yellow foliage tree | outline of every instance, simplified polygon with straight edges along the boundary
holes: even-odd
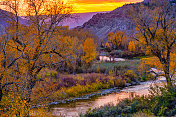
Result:
[[[143,48],[145,50],[152,53],[155,57],[156,56],[162,65],[162,70],[164,71],[167,82],[170,87],[172,85],[171,80],[171,75],[170,71],[171,67],[171,56],[175,54],[176,52],[175,50],[176,46],[176,31],[175,33],[176,27],[175,28],[176,22],[175,13],[174,11],[175,7],[167,0],[157,1],[159,0],[155,0],[146,6],[142,3],[137,6],[133,7],[131,11],[132,19],[133,21],[136,26],[136,31],[139,33],[136,33],[138,40]]]
[[[135,52],[135,45],[134,41],[130,41],[128,46],[128,50],[131,52]]]
[[[91,38],[87,38],[84,43],[84,56],[82,57],[83,61],[86,61],[84,62],[90,64],[96,57],[97,55],[96,50],[96,46],[93,39]]]
[[[121,47],[119,46],[123,46],[122,45],[125,40],[125,36],[124,32],[118,32],[118,31],[114,33],[112,32],[111,31],[108,35],[108,40],[112,45],[114,49],[118,49]]]
[[[2,34],[0,38],[0,104],[3,97],[11,92],[8,91],[12,91],[16,95],[20,95],[20,99],[30,103],[32,91],[37,81],[42,80],[37,78],[38,73],[45,67],[51,67],[52,65],[56,65],[60,62],[60,58],[62,58],[59,47],[59,43],[54,43],[59,41],[57,37],[57,39],[53,38],[54,33],[55,34],[57,26],[59,23],[69,17],[70,17],[71,7],[66,4],[62,2],[57,2],[57,0],[53,0],[51,4],[46,0],[27,0],[28,7],[27,7],[29,11],[27,12],[28,18],[30,25],[26,26],[19,24],[19,17],[18,4],[19,0],[14,0],[10,1],[6,1],[2,4],[9,7],[13,14],[4,14],[4,18],[6,15],[9,19],[9,24],[6,28],[6,33]],[[51,7],[45,7],[49,5]],[[72,46],[71,49],[72,51]],[[11,109],[13,108],[8,108]]]

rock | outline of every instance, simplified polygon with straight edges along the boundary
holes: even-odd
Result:
[[[160,76],[156,78],[158,79],[156,80],[165,81],[166,81],[166,77],[162,76]]]
[[[60,103],[58,102],[53,102],[49,103],[49,105],[56,105]]]
[[[164,71],[159,70],[155,68],[151,68],[150,71],[151,73],[157,75],[155,76],[159,76],[164,75]]]
[[[137,83],[133,81],[131,83],[132,85],[136,85]]]
[[[165,75],[164,71],[159,70],[155,68],[151,68],[150,71],[153,76],[158,80],[164,82],[166,82],[166,77],[163,76]],[[176,81],[176,74],[174,75],[171,74],[172,78],[170,78],[174,81]]]
[[[66,100],[62,100],[61,104],[62,103],[65,104],[66,102]]]
[[[126,87],[128,87],[132,85],[133,84],[127,83],[126,82]]]
[[[136,84],[139,85],[142,83],[138,80],[136,80]]]
[[[156,78],[157,76],[157,74],[153,73],[150,74]]]

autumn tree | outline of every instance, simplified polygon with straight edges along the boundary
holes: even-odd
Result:
[[[12,80],[14,80],[18,73],[17,72],[17,68],[13,65],[18,65],[14,63],[18,62],[16,61],[22,57],[22,51],[20,51],[24,46],[20,40],[19,39],[19,26],[20,28],[19,21],[19,12],[20,10],[19,5],[19,1],[17,0],[13,0],[11,1],[1,1],[0,4],[1,6],[5,6],[6,10],[11,11],[9,12],[1,12],[1,17],[8,19],[8,25],[9,29],[7,28],[6,28],[7,30],[2,33],[0,38],[0,53],[1,57],[0,59],[1,63],[0,76],[0,100],[2,99],[3,93],[3,89],[7,87],[5,86],[11,85],[16,83]],[[21,46],[22,48],[18,47]],[[14,74],[16,75],[11,75]],[[12,77],[13,76],[15,77]]]
[[[175,5],[166,0],[153,0],[148,4],[142,4],[134,5],[131,11],[132,20],[136,26],[136,34],[138,38],[137,39],[141,44],[141,46],[147,50],[150,50],[151,53],[158,58],[158,59],[162,65],[168,85],[171,85],[171,73],[170,75],[171,69],[171,55],[175,53],[176,43],[176,25],[175,10]]]
[[[134,41],[130,41],[128,46],[128,50],[131,52],[135,52],[135,45]]]
[[[29,65],[28,68],[28,72],[30,76],[28,87],[29,87],[29,97],[31,94],[33,86],[34,87],[37,80],[36,76],[40,71],[42,69],[47,66],[50,66],[52,62],[53,63],[57,63],[54,58],[58,57],[62,57],[62,55],[57,51],[58,45],[51,45],[54,43],[51,43],[53,38],[51,37],[53,36],[57,26],[64,20],[69,17],[71,16],[72,8],[68,5],[63,2],[55,0],[26,0],[27,6],[27,17],[31,25],[29,27],[31,31],[29,36],[30,38],[28,44],[31,48],[31,53],[26,53],[26,55],[25,59],[27,59]],[[50,62],[47,62],[49,58]]]
[[[61,64],[57,66],[60,71],[64,71],[70,73],[77,73],[83,70],[82,69],[82,68],[85,64],[85,60],[88,61],[85,59],[91,59],[88,57],[87,56],[84,60],[82,59],[85,54],[84,51],[84,44],[88,37],[92,39],[94,43],[93,43],[95,46],[95,40],[93,36],[90,32],[86,31],[80,30],[75,29],[69,30],[69,28],[64,26],[65,27],[57,27],[56,32],[53,38],[56,38],[55,43],[60,42],[58,43],[59,47],[60,48],[58,48],[63,58],[59,59],[63,61],[59,63]],[[88,48],[92,49],[92,45],[90,46],[88,46]],[[93,51],[92,51],[93,53],[95,52]],[[96,52],[96,49],[95,50]]]
[[[83,48],[84,52],[84,56],[82,56],[82,60],[86,63],[84,64],[88,64],[89,67],[93,61],[96,57],[97,55],[96,50],[96,46],[93,39],[91,38],[87,38],[84,43]]]
[[[116,31],[115,33],[111,32],[108,34],[108,41],[113,45],[111,46],[115,49],[121,49],[123,45],[123,43],[125,40],[125,36],[124,32],[120,32]]]
[[[57,51],[58,45],[54,45],[54,42],[52,41],[55,30],[57,26],[61,22],[70,16],[72,9],[70,6],[62,2],[55,1],[41,0],[27,0],[26,2],[28,6],[27,9],[28,9],[26,14],[28,15],[29,26],[24,26],[19,24],[19,14],[17,0],[12,2],[8,1],[2,4],[10,8],[15,14],[11,14],[11,16],[15,17],[15,20],[9,20],[9,24],[5,34],[1,35],[1,47],[0,51],[1,57],[1,79],[0,77],[1,82],[0,91],[1,94],[0,99],[2,99],[3,94],[2,92],[6,85],[14,84],[15,82],[10,81],[20,81],[21,85],[24,84],[25,88],[24,88],[28,101],[30,101],[30,97],[32,90],[36,83],[38,79],[36,77],[39,72],[45,67],[47,67],[53,64],[57,63],[57,57],[62,57],[62,55]]]

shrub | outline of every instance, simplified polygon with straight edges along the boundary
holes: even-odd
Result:
[[[113,70],[110,70],[109,73],[110,76],[114,76],[114,74]]]
[[[142,76],[141,79],[141,81],[147,81],[147,77],[146,76]]]
[[[126,81],[121,78],[119,78],[115,83],[116,86],[121,87],[125,87],[126,83]]]
[[[129,70],[125,72],[127,73],[123,74],[125,75],[125,77],[131,78],[129,79],[134,81],[137,77],[137,75],[133,72],[135,71]]]
[[[148,112],[152,113],[157,116],[174,116],[172,115],[176,114],[176,106],[175,108],[176,102],[176,88],[160,87],[156,85],[156,86],[150,88],[150,92],[149,96],[145,97],[144,96],[133,100],[133,101],[137,101],[138,102],[135,107],[136,109],[136,110],[144,112]]]
[[[52,77],[56,77],[57,75],[57,71],[51,71],[51,73],[50,73]]]
[[[37,79],[41,79],[42,77],[41,73],[40,75],[39,73],[37,76]]]
[[[97,73],[100,73],[100,67],[98,65],[97,69]]]
[[[45,76],[48,77],[50,76],[50,73],[45,73]]]
[[[135,114],[134,113],[133,117],[157,117],[153,115],[154,114],[148,113],[139,112]]]
[[[147,74],[147,80],[155,80],[155,76],[150,73],[151,74]]]
[[[110,88],[119,86],[120,87],[124,87],[126,83],[126,80],[121,77],[115,77],[107,75],[94,73],[90,73],[85,74],[69,75],[60,74],[57,78],[50,77],[52,76],[43,78],[43,80],[37,82],[37,87],[34,87],[32,93],[32,100],[31,98],[32,103],[42,103],[43,101],[44,100],[48,102],[54,101],[57,100],[66,99],[71,97],[75,97],[82,96],[89,93],[98,91],[98,90]]]
[[[126,78],[127,82],[128,83],[132,83],[131,79],[130,78]]]

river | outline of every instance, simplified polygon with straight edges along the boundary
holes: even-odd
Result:
[[[150,92],[148,90],[149,88],[152,84],[161,83],[161,81],[157,81],[153,82],[154,81],[147,81],[149,82],[144,82],[139,85],[135,86],[128,87],[123,89],[118,93],[114,93],[103,96],[90,99],[91,100],[86,100],[74,102],[67,104],[52,105],[50,108],[50,112],[55,116],[62,117],[78,117],[81,113],[83,114],[90,109],[98,108],[99,107],[109,104],[117,105],[119,102],[120,101],[126,98],[134,98],[135,96],[139,96],[146,95]]]

